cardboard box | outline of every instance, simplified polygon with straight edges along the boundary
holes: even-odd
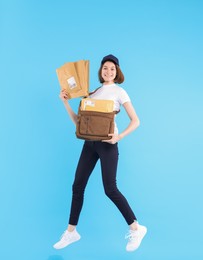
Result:
[[[81,100],[81,104],[80,109],[84,111],[89,111],[106,112],[113,112],[114,110],[114,101],[112,100],[99,100],[90,98],[86,98]]]

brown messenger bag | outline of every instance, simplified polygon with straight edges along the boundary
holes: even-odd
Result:
[[[76,126],[76,134],[77,138],[85,140],[94,141],[108,140],[112,138],[111,136],[108,136],[108,134],[113,134],[114,132],[114,124],[115,126],[114,120],[115,116],[119,111],[106,112],[94,111],[92,109],[88,111],[89,110],[83,110],[81,109],[81,105],[82,101],[81,100],[78,112],[78,118]]]

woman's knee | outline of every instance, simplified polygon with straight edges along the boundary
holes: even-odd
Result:
[[[77,195],[82,194],[84,193],[84,189],[83,185],[79,184],[81,183],[74,182],[72,186],[72,190],[73,194],[79,194]]]
[[[106,196],[110,198],[110,199],[113,198],[117,197],[118,193],[118,191],[117,187],[112,187],[114,188],[105,188],[105,192]]]

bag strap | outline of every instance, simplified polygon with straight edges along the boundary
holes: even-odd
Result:
[[[99,87],[95,90],[89,93],[88,96],[84,96],[84,98],[86,98],[90,95],[94,94],[95,92],[101,88],[101,86]]]

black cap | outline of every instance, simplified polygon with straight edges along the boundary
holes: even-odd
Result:
[[[106,61],[110,61],[119,66],[119,60],[113,55],[111,54],[106,56],[102,59],[101,64],[103,65]]]

